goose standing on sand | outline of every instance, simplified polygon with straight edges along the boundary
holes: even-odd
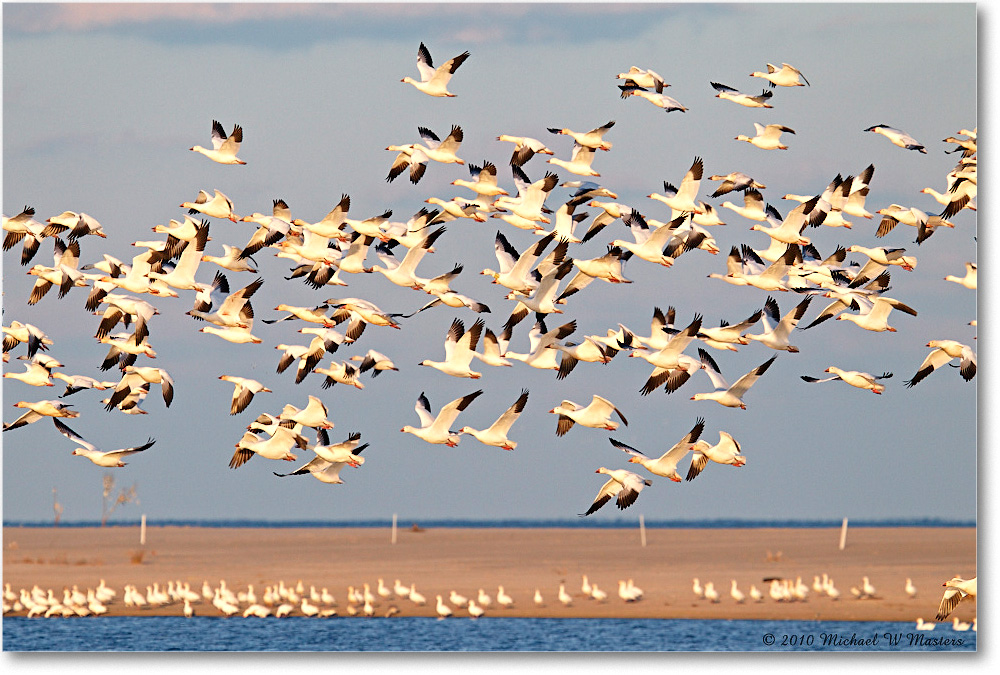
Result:
[[[498,586],[498,590],[496,595],[496,599],[498,604],[505,608],[511,607],[514,603],[513,598],[509,594],[505,592],[503,585]]]
[[[885,389],[885,385],[877,382],[880,379],[888,379],[894,375],[890,372],[886,372],[879,376],[874,376],[865,372],[845,370],[834,366],[827,367],[825,372],[833,373],[832,377],[822,378],[816,378],[808,376],[800,376],[805,382],[815,383],[826,382],[836,380],[841,380],[855,387],[870,390],[876,394],[881,394]]]
[[[54,424],[59,432],[82,447],[74,450],[72,454],[85,457],[98,466],[107,467],[123,467],[127,465],[122,461],[123,457],[146,450],[156,442],[152,437],[144,445],[110,451],[102,451],[92,444],[86,441],[75,432],[57,419],[53,419]]]
[[[936,621],[942,621],[948,617],[962,601],[970,598],[975,600],[977,595],[977,576],[967,580],[956,576],[942,584],[946,589],[940,602],[936,617]]]
[[[746,411],[746,406],[742,398],[749,389],[770,366],[778,356],[776,355],[739,378],[734,384],[730,385],[726,382],[713,358],[703,349],[699,348],[698,352],[705,370],[716,389],[712,392],[694,394],[690,400],[713,400],[727,407],[738,407]]]
[[[420,91],[433,97],[455,97],[456,95],[449,92],[447,86],[453,74],[465,61],[471,54],[466,51],[450,59],[436,69],[433,65],[431,54],[422,41],[417,51],[417,68],[421,79],[418,81],[407,76],[399,81],[411,84]]]
[[[904,589],[908,597],[912,598],[911,599],[916,597],[917,591],[916,587],[913,584],[911,578],[907,577]]]
[[[410,433],[429,443],[436,444],[445,444],[452,448],[460,442],[460,434],[449,431],[450,426],[458,416],[477,397],[482,394],[483,390],[478,390],[470,394],[454,400],[443,406],[436,417],[431,416],[429,400],[422,391],[414,408],[421,422],[421,427],[406,425],[400,431],[404,433]]]
[[[653,474],[665,477],[675,482],[683,481],[677,470],[677,465],[686,454],[691,451],[692,445],[697,441],[704,429],[705,423],[704,418],[698,418],[693,428],[679,441],[673,447],[658,458],[651,458],[638,450],[614,439],[608,439],[612,445],[630,455],[629,462],[640,464]]]
[[[460,434],[470,434],[482,443],[508,450],[515,450],[517,442],[509,440],[507,435],[511,427],[517,420],[525,408],[528,398],[528,389],[523,389],[517,400],[489,427],[480,431],[464,425],[459,431]]]
[[[883,124],[879,124],[865,129],[866,132],[871,132],[885,136],[892,144],[905,149],[916,150],[923,154],[927,154],[924,146],[906,132],[891,127]]]
[[[223,164],[238,164],[243,165],[247,163],[236,156],[243,139],[243,131],[241,125],[235,125],[232,133],[227,138],[225,131],[220,122],[213,119],[211,137],[212,145],[211,149],[196,145],[190,148],[191,151],[199,152],[215,162]]]
[[[810,85],[808,81],[799,70],[787,63],[782,63],[780,68],[770,63],[767,63],[767,73],[756,71],[750,74],[751,77],[757,77],[769,80],[769,87],[780,86],[789,87]],[[798,81],[801,77],[802,82]]]
[[[589,509],[579,516],[586,516],[595,512],[615,496],[619,510],[624,510],[635,502],[643,488],[652,484],[652,480],[644,479],[639,475],[624,469],[611,470],[600,466],[594,473],[602,473],[610,476],[609,480],[601,487]]]
[[[561,583],[559,587],[558,596],[559,601],[565,606],[572,606],[572,596],[566,592],[564,583]]]
[[[612,414],[616,414],[623,424],[628,426],[628,422],[619,409],[608,400],[595,394],[588,406],[582,406],[570,400],[564,400],[556,407],[550,410],[549,413],[559,415],[557,425],[556,436],[563,436],[577,423],[590,428],[601,428],[614,431],[620,425],[611,419]]]

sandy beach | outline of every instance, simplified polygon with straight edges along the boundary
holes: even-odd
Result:
[[[205,580],[214,588],[224,579],[228,588],[238,593],[251,585],[259,597],[272,584],[325,588],[336,598],[338,615],[347,614],[347,586],[376,588],[380,577],[390,588],[397,578],[429,598],[422,608],[403,598],[378,599],[376,616],[395,606],[401,616],[435,616],[435,597],[455,591],[474,598],[481,588],[494,597],[500,584],[516,600],[513,608],[488,607],[488,615],[516,617],[588,617],[898,621],[933,620],[942,592],[941,583],[954,575],[975,576],[976,534],[975,528],[850,528],[845,549],[838,550],[840,528],[646,529],[646,546],[642,546],[638,529],[487,529],[427,527],[418,532],[401,525],[394,545],[388,528],[242,528],[148,527],[145,547],[139,544],[139,527],[75,528],[6,527],[3,532],[3,582],[16,591],[37,585],[61,598],[64,587],[95,588],[101,579],[119,592],[107,615],[180,615],[182,603],[140,610],[123,606],[122,588],[131,583],[143,590],[156,583],[165,590],[169,582],[186,582],[199,593]],[[811,591],[806,601],[778,602],[767,596],[767,579],[800,579],[809,586],[825,573],[832,578],[841,595],[838,601]],[[753,583],[766,594],[763,602],[738,604],[729,594],[732,579],[745,594]],[[631,578],[645,592],[641,601],[626,603],[617,596],[618,581]],[[697,598],[691,590],[693,578],[713,583],[720,596],[718,604]],[[609,594],[605,603],[585,597],[580,590],[583,575]],[[867,575],[876,590],[875,598],[858,600],[850,592]],[[954,614],[965,622],[976,616],[976,603],[963,603]],[[198,615],[220,614],[208,601],[194,606]],[[568,607],[556,599],[561,582],[574,600]],[[903,589],[908,576],[919,591],[910,599]],[[541,591],[545,606],[536,606],[532,599],[536,588]]]

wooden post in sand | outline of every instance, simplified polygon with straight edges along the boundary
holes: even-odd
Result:
[[[639,516],[640,530],[641,546],[644,547],[646,546],[646,537],[644,521],[644,514],[640,514]]]
[[[140,535],[140,544],[145,546],[146,540],[146,515],[142,514],[141,518]]]
[[[839,544],[839,549],[844,550],[846,542],[847,533],[848,525],[848,518],[845,517],[843,520]]]
[[[397,514],[393,514],[392,524],[391,543],[395,546],[397,539]]]

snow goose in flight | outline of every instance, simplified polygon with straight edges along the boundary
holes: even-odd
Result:
[[[704,429],[705,423],[704,418],[698,418],[693,428],[679,441],[670,449],[658,458],[652,458],[632,447],[613,439],[608,439],[612,445],[630,455],[629,462],[639,464],[655,475],[665,477],[674,482],[681,482],[682,478],[678,472],[678,464],[692,448],[692,444],[697,441]]]
[[[727,279],[731,278],[745,282],[737,285],[750,285],[769,292],[780,291],[788,291],[789,287],[785,280],[788,270],[795,264],[797,257],[800,253],[797,247],[793,244],[786,245],[785,253],[769,266],[765,268],[763,262],[753,249],[744,243],[740,258],[742,269],[732,269],[727,261]]]
[[[205,215],[218,218],[225,218],[237,223],[240,219],[234,212],[234,206],[232,201],[224,194],[217,189],[214,189],[214,196],[210,196],[206,191],[200,190],[194,202],[183,202],[179,207],[189,209],[189,214],[202,213]]]
[[[156,358],[156,352],[146,339],[138,339],[134,333],[119,332],[111,334],[99,339],[100,343],[110,345],[108,352],[99,368],[103,371],[108,370],[117,365],[121,369],[134,365],[138,355],[144,355],[150,358]]]
[[[107,304],[97,331],[95,337],[99,339],[107,335],[120,321],[126,323],[135,322],[134,334],[141,340],[149,336],[148,323],[153,316],[159,314],[158,309],[149,303],[133,296],[112,293],[108,293],[98,301],[98,305]]]
[[[966,288],[973,290],[977,290],[977,264],[972,262],[965,262],[965,269],[966,271],[964,276],[960,277],[953,275],[947,275],[943,280],[954,282],[959,284]]]
[[[457,179],[451,182],[452,185],[466,187],[479,195],[489,196],[508,195],[507,191],[497,185],[497,170],[495,164],[484,160],[482,166],[478,166],[470,164],[469,169],[472,180]]]
[[[429,160],[444,163],[464,164],[464,160],[460,159],[456,154],[464,138],[463,131],[460,126],[453,125],[448,136],[443,141],[431,130],[425,127],[418,127],[418,132],[424,144],[417,143],[413,145],[413,151],[409,161],[420,163]]]
[[[386,326],[400,329],[394,318],[401,315],[385,313],[372,302],[359,298],[350,298],[340,299],[332,298],[326,300],[326,304],[335,310],[330,317],[336,324],[350,317],[358,319],[364,322],[379,326]],[[358,335],[349,330],[346,334],[353,339],[357,339]]]
[[[611,242],[610,246],[624,249],[628,252],[622,254],[621,259],[626,260],[633,255],[645,260],[667,267],[673,266],[674,258],[666,254],[665,250],[675,231],[686,218],[685,214],[667,224],[662,225],[653,229],[637,211],[633,211],[623,218],[624,224],[630,228],[636,241],[630,242],[620,239],[616,239]]]
[[[744,345],[749,344],[749,338],[743,334],[759,321],[763,315],[763,309],[759,309],[746,319],[736,324],[731,325],[725,320],[721,321],[719,327],[702,327],[696,337],[704,342],[709,346],[719,349],[726,349],[730,351],[736,351],[736,344]]]
[[[161,385],[161,391],[165,405],[169,407],[173,399],[174,391],[174,384],[170,375],[163,368],[149,367],[139,367],[130,365],[124,368],[124,373],[114,392],[105,408],[109,411],[133,391],[145,383]]]
[[[577,325],[575,320],[548,331],[543,320],[538,320],[529,333],[529,352],[525,353],[511,352],[504,347],[502,354],[505,358],[518,360],[534,368],[541,369],[556,370],[560,368],[557,358],[560,352],[556,347],[557,342],[572,334],[575,330]],[[506,345],[509,340],[513,327],[507,327],[502,333],[498,342],[502,341]]]
[[[577,423],[590,428],[601,428],[614,431],[620,425],[611,419],[612,414],[617,415],[621,422],[627,426],[628,422],[619,409],[612,403],[606,399],[595,394],[588,406],[582,406],[570,400],[565,400],[548,412],[559,416],[555,435],[562,437]]]
[[[157,279],[171,287],[180,290],[201,290],[205,286],[195,281],[195,274],[201,262],[208,239],[209,225],[207,221],[203,221],[197,226],[195,237],[186,243],[177,263],[170,272],[165,273],[152,270],[148,272],[148,278]]]
[[[577,142],[573,147],[571,158],[569,161],[563,160],[556,157],[550,158],[547,162],[561,167],[574,174],[584,176],[592,176],[599,177],[600,173],[596,172],[591,166],[595,155],[595,149],[584,146]]]
[[[745,334],[745,338],[757,341],[772,349],[794,353],[799,352],[799,348],[788,343],[791,333],[801,319],[812,300],[812,296],[807,296],[794,308],[781,318],[777,302],[774,298],[769,296],[765,303],[762,318],[764,325],[764,332],[760,334]],[[773,321],[775,325],[771,328],[770,321]]]
[[[745,193],[749,190],[762,190],[767,186],[756,181],[750,176],[742,172],[730,172],[729,174],[723,175],[715,175],[709,176],[709,180],[717,181],[721,181],[720,186],[709,196],[713,198],[735,191],[742,191]]]
[[[315,373],[327,376],[322,385],[322,388],[326,389],[331,387],[338,383],[350,385],[358,389],[364,389],[364,385],[359,380],[360,371],[354,365],[350,364],[345,360],[338,364],[332,361],[329,367],[323,368],[318,367],[314,369]]]
[[[504,326],[504,330],[511,329],[527,316],[529,312],[535,312],[536,319],[541,319],[543,315],[554,313],[564,313],[554,304],[559,282],[573,269],[572,260],[564,260],[559,266],[554,268],[543,275],[537,286],[529,296],[520,296],[514,309]],[[507,298],[511,299],[519,298],[513,291]]]
[[[344,230],[346,217],[350,207],[350,196],[344,193],[339,203],[319,221],[311,224],[300,219],[292,219],[292,224],[329,239],[347,239]]]
[[[498,229],[495,241],[495,252],[499,267],[499,271],[486,268],[479,274],[493,277],[492,283],[502,285],[509,289],[526,295],[531,292],[533,285],[529,279],[530,271],[544,250],[555,238],[554,234],[547,235],[520,254],[513,247]]]
[[[870,331],[879,332],[887,331],[896,332],[895,328],[888,325],[887,320],[890,313],[894,308],[916,317],[918,311],[895,299],[884,297],[877,297],[871,304],[865,312],[858,314],[839,314],[835,319],[851,321],[860,327]],[[851,306],[855,309],[860,309],[860,303],[855,300],[857,307]]]
[[[482,394],[482,390],[478,390],[470,394],[454,400],[443,406],[436,417],[431,416],[429,401],[423,392],[418,398],[415,408],[421,423],[421,427],[405,426],[399,431],[406,433],[410,433],[426,442],[434,444],[445,444],[452,448],[460,442],[460,434],[451,432],[449,428],[461,412],[467,408],[475,398]]]
[[[364,355],[355,355],[351,357],[351,361],[361,361],[359,370],[362,374],[370,370],[373,378],[378,376],[381,372],[389,370],[398,371],[398,368],[389,357],[373,349],[369,349]]]
[[[600,257],[587,260],[572,259],[572,263],[578,269],[578,273],[571,279],[556,300],[556,304],[564,304],[566,298],[583,289],[595,279],[601,279],[609,283],[633,283],[630,279],[625,278],[622,271],[622,257],[624,252],[621,247],[613,246],[609,244],[607,253]]]
[[[685,213],[701,213],[703,210],[696,200],[704,168],[703,161],[700,157],[695,157],[694,161],[682,180],[679,189],[674,189],[672,185],[664,181],[664,192],[674,192],[672,196],[662,195],[654,193],[646,197],[663,202],[675,210]]]
[[[407,76],[401,79],[401,82],[412,84],[415,88],[424,93],[436,97],[452,97],[457,96],[448,91],[447,86],[454,73],[470,55],[468,50],[450,59],[436,69],[433,65],[431,54],[422,41],[417,53],[417,67],[420,77],[419,81]]]
[[[525,408],[528,398],[528,389],[523,389],[517,400],[488,428],[481,430],[477,430],[468,426],[464,426],[459,430],[459,434],[470,434],[482,443],[507,450],[514,450],[517,446],[517,442],[508,439],[507,435],[511,427],[517,420]]]
[[[949,363],[956,358],[960,359],[959,369],[961,375],[965,381],[970,381],[975,377],[977,369],[977,355],[969,346],[953,340],[931,340],[925,345],[933,349],[922,363],[913,377],[905,383],[908,388],[915,386],[935,370]]]
[[[707,373],[715,387],[715,391],[695,394],[690,400],[713,400],[727,407],[738,407],[746,411],[746,406],[742,399],[745,394],[776,359],[777,354],[739,378],[734,384],[729,385],[722,376],[717,364],[711,356],[704,350],[699,347],[698,352]]]
[[[780,68],[770,63],[767,63],[767,73],[756,71],[749,76],[762,78],[768,80],[770,87],[779,86],[789,87],[810,85],[808,81],[799,70],[787,63],[782,63]]]
[[[735,140],[745,141],[759,148],[766,150],[772,150],[776,149],[787,150],[789,147],[781,143],[780,137],[783,132],[795,134],[794,130],[786,126],[777,124],[770,124],[765,126],[755,122],[754,124],[756,133],[753,137],[747,136],[743,134],[738,135]]]
[[[866,247],[859,245],[851,245],[845,251],[850,252],[857,252],[862,253],[875,263],[885,266],[897,265],[908,271],[912,271],[916,267],[917,261],[914,256],[905,256],[905,248]],[[878,272],[872,273],[872,270],[866,270],[867,266],[855,275],[855,279],[877,276]],[[853,287],[861,284],[852,282]]]
[[[243,131],[241,125],[235,125],[232,133],[227,137],[220,122],[213,120],[211,136],[212,148],[205,148],[199,145],[191,146],[190,151],[199,152],[215,162],[223,164],[247,164],[236,156],[243,139]]]
[[[483,353],[475,352],[474,356],[488,365],[499,367],[511,367],[512,365],[510,361],[504,357],[502,352],[506,350],[507,344],[505,340],[502,350],[500,341],[497,337],[490,329],[486,329],[483,338]]]
[[[390,244],[382,243],[376,249],[378,256],[385,266],[372,268],[382,274],[392,283],[399,286],[422,290],[425,282],[429,280],[417,276],[415,272],[416,268],[427,252],[431,249],[438,238],[445,232],[446,228],[442,226],[426,235],[423,242],[419,245],[409,248],[401,261],[393,256],[391,250],[398,242],[394,242]]]
[[[54,238],[53,266],[49,267],[36,263],[26,274],[38,277],[31,291],[27,304],[34,305],[43,298],[53,285],[60,287],[58,297],[62,298],[75,286],[87,286],[84,274],[77,269],[79,263],[80,247],[78,240],[66,244],[60,239]]]
[[[875,376],[865,372],[857,371],[845,370],[835,366],[830,366],[824,370],[834,375],[824,378],[816,378],[809,376],[800,376],[804,381],[812,383],[818,383],[839,380],[843,381],[857,388],[870,390],[875,394],[882,394],[886,385],[877,382],[878,380],[891,378],[894,373],[886,372],[879,376]]]
[[[748,107],[773,108],[767,101],[772,97],[773,92],[765,90],[758,96],[751,96],[740,92],[736,89],[723,84],[712,82],[711,85],[715,90],[719,92],[715,97],[720,99],[729,100],[740,105]]]
[[[24,323],[17,320],[12,320],[11,325],[1,327],[4,334],[3,343],[3,349],[5,353],[11,351],[18,343],[26,343],[28,348],[27,357],[33,358],[38,350],[46,351],[53,342],[42,330],[30,323]]]
[[[817,196],[791,210],[778,226],[768,227],[760,223],[755,224],[749,229],[764,232],[772,239],[787,244],[797,244],[805,247],[811,241],[801,233],[809,223],[808,215],[816,206],[819,200],[819,196]]]
[[[456,318],[452,323],[446,336],[444,361],[423,360],[417,365],[430,366],[450,376],[479,379],[483,374],[473,371],[470,367],[481,333],[485,326],[485,322],[481,318],[470,328],[466,330],[462,321]]]
[[[668,394],[675,391],[688,380],[693,372],[701,368],[698,361],[683,354],[683,351],[697,335],[701,328],[702,318],[701,314],[696,314],[692,322],[684,329],[671,335],[665,343],[657,336],[648,342],[658,347],[642,347],[631,351],[630,357],[641,357],[655,367],[640,392],[643,396],[647,395],[665,383]]]
[[[8,371],[3,373],[3,378],[10,378],[19,380],[31,386],[55,386],[51,379],[52,376],[50,368],[46,367],[37,361],[33,360],[25,363],[25,371],[20,373],[12,372]]]
[[[74,450],[72,454],[85,457],[98,466],[107,467],[123,467],[127,464],[122,461],[123,457],[146,450],[154,444],[155,440],[151,438],[143,445],[110,451],[102,451],[92,444],[88,442],[67,426],[55,418],[53,421],[58,431],[81,447]]]
[[[623,99],[633,96],[638,96],[648,101],[668,113],[672,111],[677,111],[686,112],[687,108],[671,97],[664,94],[660,91],[656,92],[651,92],[646,88],[637,84],[633,81],[626,81],[625,85],[618,85]]]
[[[359,466],[364,463],[365,459],[359,456],[362,451],[367,448],[369,444],[360,444],[361,432],[351,432],[346,440],[336,444],[331,444],[326,430],[321,428],[317,430],[317,444],[309,447],[322,459],[332,463],[345,463],[355,467]]]
[[[456,197],[446,201],[437,197],[430,197],[425,200],[426,203],[439,205],[443,212],[442,216],[449,216],[449,219],[469,218],[478,222],[486,222],[486,218],[480,212],[477,202],[461,198]]]
[[[892,144],[905,149],[916,150],[923,154],[927,154],[924,146],[906,132],[891,127],[883,124],[879,124],[865,129],[866,132],[871,132],[885,136]]]
[[[327,419],[328,409],[318,397],[308,394],[308,402],[306,407],[300,409],[290,404],[285,405],[278,419],[311,428],[322,429],[331,429],[334,425]]]
[[[575,132],[567,128],[547,128],[551,133],[559,135],[559,134],[568,135],[574,139],[579,144],[589,148],[609,151],[613,144],[603,139],[604,134],[614,126],[615,121],[613,120],[602,126],[587,132]]]
[[[62,380],[67,383],[66,389],[60,396],[60,398],[65,397],[82,390],[91,388],[101,390],[105,390],[116,386],[117,382],[101,381],[91,377],[82,375],[68,375],[58,372],[54,372],[52,377]]]
[[[710,461],[725,465],[732,465],[736,467],[744,466],[747,458],[742,454],[740,444],[727,432],[719,431],[719,442],[714,446],[703,440],[699,440],[691,446],[692,458],[685,480],[690,482],[701,473]]]
[[[239,247],[223,244],[224,255],[220,256],[202,255],[202,262],[207,262],[214,263],[233,272],[248,271],[255,274],[257,270],[248,260],[256,264],[256,262],[251,255],[246,256],[242,256],[243,251]]]
[[[245,410],[253,398],[255,394],[262,392],[273,392],[271,390],[258,381],[248,378],[230,375],[222,375],[217,378],[234,384],[234,391],[231,404],[231,415],[237,414]]]
[[[907,208],[897,204],[889,204],[891,205],[875,212],[883,216],[875,236],[879,238],[883,237],[891,231],[897,224],[902,223],[913,226],[918,227],[918,236],[916,243],[920,243],[930,237],[934,230],[940,226],[954,228],[954,224],[939,216],[930,216],[915,207]]]
[[[53,225],[64,226],[69,229],[65,232],[67,238],[73,240],[88,235],[95,235],[102,238],[107,237],[100,222],[91,216],[85,213],[79,213],[71,211],[65,211],[59,215],[48,218],[46,222]]]
[[[207,288],[207,292],[199,291],[193,309],[185,313],[198,320],[203,320],[219,326],[249,328],[248,322],[243,315],[247,313],[245,308],[250,307],[249,298],[263,285],[263,279],[259,278],[233,293],[229,293],[229,286],[227,278],[221,272],[217,272],[212,285]],[[252,306],[248,314],[252,317]],[[213,307],[217,307],[216,311],[212,311]]]
[[[545,146],[542,142],[535,138],[503,134],[497,137],[497,140],[503,142],[513,142],[515,146],[510,162],[511,166],[522,166],[536,154],[541,154],[554,155],[553,151]]]
[[[643,488],[652,484],[651,480],[643,478],[637,474],[624,469],[611,470],[605,467],[600,467],[594,472],[608,475],[609,479],[600,489],[591,506],[582,516],[586,516],[595,512],[614,497],[620,510],[624,510],[635,502]],[[536,602],[540,597],[536,590]]]
[[[641,87],[648,88],[655,88],[657,93],[662,93],[663,88],[670,87],[659,74],[649,69],[642,69],[635,66],[631,66],[628,72],[618,74],[615,79],[621,79],[632,82]]]
[[[744,204],[742,207],[726,200],[720,205],[724,208],[727,208],[748,219],[760,222],[767,220],[768,214],[773,218],[779,221],[782,219],[779,213],[770,205],[765,206],[764,198],[759,191],[755,189],[747,189],[744,193]]]
[[[20,264],[23,266],[30,262],[36,253],[42,239],[49,236],[55,236],[69,228],[65,225],[53,224],[44,224],[34,220],[35,208],[26,205],[20,214],[11,217],[3,216],[3,230],[7,232],[3,242],[3,251],[9,250],[20,241],[24,240]]]
[[[513,178],[518,191],[517,197],[499,196],[492,205],[499,209],[508,209],[514,214],[525,220],[534,221],[539,220],[547,224],[551,221],[545,214],[544,202],[549,194],[556,186],[559,180],[557,175],[548,171],[543,178],[532,183],[520,166],[512,165]]]
[[[936,616],[936,620],[941,621],[947,618],[961,602],[969,598],[975,600],[977,595],[977,576],[967,580],[956,576],[942,584],[946,589],[940,603],[938,611]]]
[[[251,432],[247,431],[236,445],[236,450],[229,464],[229,468],[236,469],[243,465],[256,454],[269,459],[295,461],[298,457],[291,452],[293,446],[303,450],[307,449],[308,443],[307,439],[293,430],[279,425],[275,429],[274,433],[271,437],[263,439]]]
[[[393,144],[386,147],[387,151],[397,152],[386,178],[386,182],[391,182],[401,174],[409,169],[409,178],[412,184],[417,184],[423,176],[426,170],[427,157],[420,160],[414,159],[415,149],[415,144],[397,145]]]
[[[562,380],[571,373],[579,361],[608,363],[618,353],[617,349],[604,345],[590,337],[586,337],[581,344],[571,343],[561,344],[557,343],[553,346],[562,353],[556,378]]]
[[[450,290],[443,291],[445,292],[435,291],[432,293],[438,296],[411,314],[401,315],[405,318],[409,318],[422,311],[438,305],[443,305],[455,308],[466,307],[477,313],[491,313],[488,306],[470,297]]]
[[[37,402],[19,401],[12,406],[29,410],[11,423],[3,425],[3,431],[15,429],[37,421],[45,417],[60,417],[75,418],[80,416],[79,411],[70,410],[70,405],[54,400],[42,400]]]

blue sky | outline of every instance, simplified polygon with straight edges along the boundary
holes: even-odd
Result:
[[[332,5],[4,5],[4,214],[13,215],[30,203],[41,221],[68,209],[93,214],[110,236],[82,240],[82,262],[135,256],[131,241],[155,238],[149,228],[183,216],[178,204],[217,187],[234,201],[237,213],[268,212],[274,198],[286,199],[294,216],[316,222],[349,193],[352,219],[394,210],[393,220],[407,220],[430,197],[472,196],[449,182],[469,176],[465,167],[431,164],[419,185],[384,180],[393,158],[386,145],[416,142],[418,125],[445,135],[453,123],[466,131],[459,154],[468,163],[495,162],[503,188],[514,190],[501,133],[534,136],[567,159],[573,142],[546,127],[586,130],[616,120],[606,137],[615,147],[594,160],[600,182],[648,217],[666,221],[670,211],[645,196],[680,180],[696,155],[706,161],[700,196],[718,207],[708,175],[741,170],[766,183],[765,199],[787,214],[786,193],[818,194],[834,176],[876,166],[867,205],[870,212],[896,202],[935,214],[940,208],[921,188],[941,189],[957,157],[941,139],[977,125],[976,12],[974,4],[588,5]],[[101,392],[83,391],[68,398],[82,414],[69,425],[102,448],[158,443],[115,474],[120,487],[136,483],[141,504],[121,508],[121,517],[311,519],[572,518],[586,509],[601,484],[596,467],[625,467],[627,457],[608,443],[609,436],[657,456],[704,417],[706,441],[727,430],[742,444],[746,467],[710,466],[695,482],[676,484],[660,478],[624,513],[605,507],[593,520],[756,518],[974,518],[976,513],[976,388],[949,368],[906,390],[932,339],[949,338],[975,345],[976,293],[942,280],[976,258],[976,214],[966,210],[919,248],[908,225],[876,240],[878,219],[806,232],[825,256],[838,245],[905,247],[919,262],[915,272],[892,271],[892,296],[918,309],[919,316],[891,315],[898,332],[876,334],[833,320],[796,336],[800,354],[783,353],[749,393],[746,412],[688,399],[711,385],[702,373],[674,394],[638,395],[652,367],[622,353],[606,366],[583,363],[565,380],[520,364],[502,370],[485,366],[480,381],[460,380],[415,364],[441,358],[446,328],[456,316],[470,326],[476,314],[438,307],[405,321],[401,331],[370,327],[357,344],[327,356],[324,365],[373,348],[392,356],[401,371],[363,380],[366,389],[322,388],[319,374],[295,386],[292,370],[278,375],[276,343],[307,342],[293,322],[265,325],[278,302],[311,306],[331,297],[366,297],[389,311],[411,312],[430,299],[376,275],[346,275],[349,287],[314,290],[284,278],[291,266],[266,250],[256,256],[266,283],[253,299],[261,345],[233,345],[197,331],[202,325],[186,316],[194,293],[159,300],[149,339],[176,383],[176,401],[166,409],[155,387],[140,417],[104,412]],[[723,253],[692,251],[667,270],[635,258],[626,265],[629,287],[596,282],[570,300],[550,327],[576,318],[575,341],[622,323],[645,334],[654,307],[676,306],[680,326],[701,312],[707,326],[740,321],[762,305],[768,293],[711,280],[732,244],[767,245],[750,221],[724,210],[725,225],[712,229]],[[3,434],[4,519],[48,520],[55,487],[67,520],[99,519],[102,470],[70,454],[74,446],[46,421]],[[357,430],[370,445],[363,468],[343,471],[344,486],[271,475],[299,466],[256,458],[236,471],[227,467],[234,445],[256,414],[305,404],[309,393],[328,404],[335,441]],[[84,310],[85,289],[26,305],[33,279],[22,272],[18,248],[4,254],[4,319],[34,322],[52,336],[64,372],[95,375],[107,348],[94,340],[98,319]],[[498,334],[513,305],[477,271],[494,265],[493,242],[498,226],[520,251],[536,238],[492,218],[489,222],[454,221],[419,271],[441,273],[460,260],[466,268],[452,286],[492,307],[486,324]],[[488,426],[524,388],[531,390],[528,407],[510,434],[520,444],[513,453],[485,446],[466,435],[456,449],[427,444],[398,430],[417,421],[412,405],[423,390],[434,408],[481,387],[485,391],[455,424]],[[596,392],[614,401],[631,423],[613,433],[579,427],[557,439],[552,408],[565,398],[584,403]],[[777,89],[768,110],[748,109],[714,98],[713,81],[758,94],[764,81],[747,76],[767,63],[793,63],[813,86]],[[659,71],[688,113],[666,113],[637,98],[621,100],[615,76],[633,64]],[[438,64],[467,49],[472,55],[451,80],[452,99],[429,98],[398,80],[416,74],[415,54],[422,40]],[[244,126],[243,166],[220,166],[187,149],[207,142],[212,119]],[[807,385],[799,375],[819,376],[828,365],[894,375],[881,398],[839,383]],[[272,388],[239,416],[228,416],[231,386],[215,379],[225,373],[254,377]],[[733,140],[758,122],[791,126],[787,151],[767,152]],[[712,352],[730,381],[776,353],[753,343],[734,353]],[[212,219],[208,253],[247,243],[254,226]],[[880,122],[904,129],[927,146],[928,155],[906,151],[863,129]],[[4,380],[5,422],[17,418],[11,403],[62,393]],[[590,259],[627,231],[617,222],[569,255]],[[534,181],[552,168],[563,181],[577,178],[535,157],[523,168]],[[510,349],[525,352],[530,319],[516,328]],[[545,203],[556,209],[570,193],[558,187]],[[257,276],[226,272],[234,290]],[[203,262],[197,278],[209,282],[218,267]],[[52,242],[45,241],[34,262],[49,263]],[[809,322],[826,303],[819,297],[804,317]],[[780,293],[782,314],[799,300]]]

